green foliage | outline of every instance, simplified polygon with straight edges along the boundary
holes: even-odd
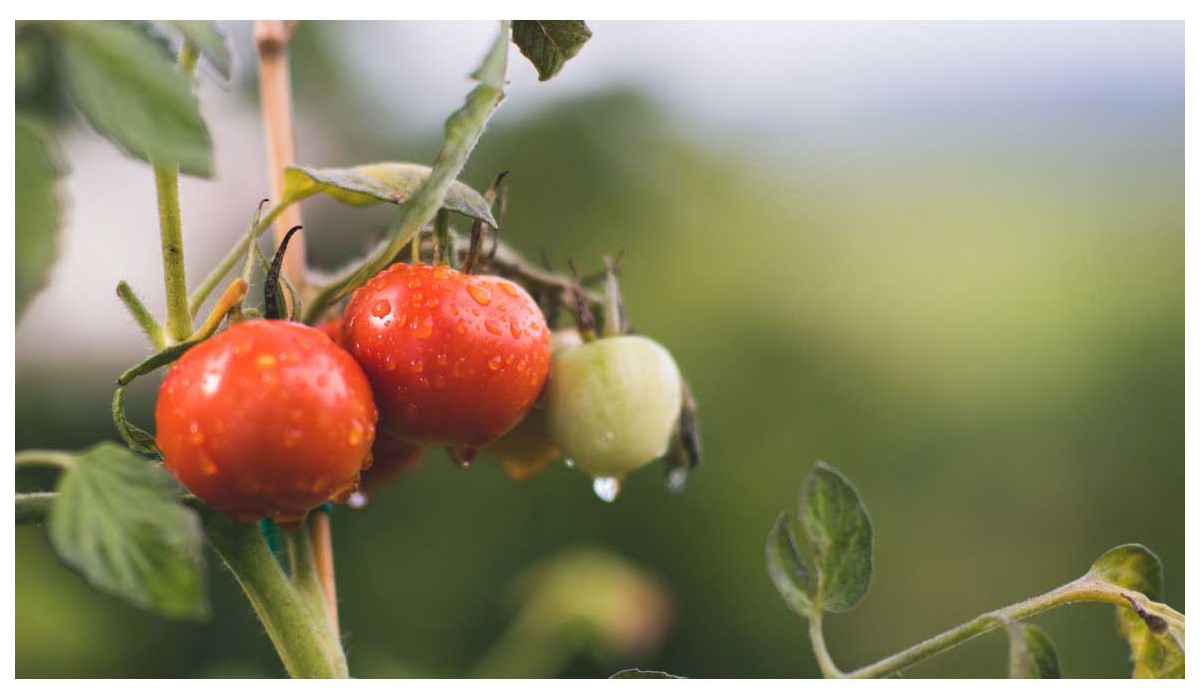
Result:
[[[643,670],[635,668],[620,671],[608,678],[613,679],[679,679],[684,677],[674,675],[664,672]]]
[[[1008,634],[1010,647],[1009,666],[1009,678],[1062,678],[1056,651],[1050,636],[1040,627],[1029,623],[1016,622],[1003,615],[996,615]]]
[[[344,204],[355,206],[366,206],[384,202],[404,205],[429,178],[432,171],[430,167],[418,164],[386,162],[355,166],[350,168],[334,168],[320,169],[303,166],[293,166],[286,169],[284,200],[297,201],[321,192]],[[484,197],[465,184],[455,180],[450,183],[441,207],[483,221],[493,226],[497,224]]]
[[[873,530],[871,520],[854,486],[839,471],[819,461],[810,472],[801,489],[798,516],[806,537],[807,554],[798,545],[787,513],[780,516],[768,539],[766,554],[768,572],[782,597],[794,611],[807,616],[824,612],[844,612],[854,607],[867,593],[873,573]]]
[[[205,177],[213,174],[209,136],[191,89],[190,79],[174,67],[160,45],[134,25],[117,22],[69,22],[59,25],[66,79],[72,98],[90,125],[98,132],[133,157],[159,164],[177,164],[182,172]]]
[[[50,510],[48,525],[49,539],[60,558],[95,587],[152,612],[171,617],[201,619],[209,614],[204,581],[203,539],[197,514],[179,502],[181,488],[158,464],[145,460],[113,443],[102,443],[73,456],[59,484],[59,493]]]
[[[816,605],[830,612],[843,612],[852,608],[866,595],[873,573],[873,530],[870,518],[854,486],[839,471],[819,461],[810,473],[803,486],[799,513],[801,522],[807,535],[811,553],[818,572],[814,587]]]
[[[51,31],[43,24],[34,22],[18,23],[15,39],[15,105],[17,114],[30,117],[46,124],[59,125],[69,117],[70,110],[63,83],[61,56]]]
[[[31,121],[18,117],[16,121],[15,170],[16,246],[15,250],[16,288],[16,312],[19,318],[33,297],[48,282],[52,266],[57,256],[61,211],[56,186],[62,171],[48,136]]]
[[[212,65],[225,80],[229,80],[231,76],[232,63],[226,39],[213,22],[194,20],[171,21],[171,25],[181,33]]]
[[[593,35],[583,20],[514,20],[513,25],[513,39],[522,53],[537,69],[540,81],[548,80],[559,72],[568,60],[577,55],[584,45]]]
[[[793,611],[805,616],[812,616],[813,610],[810,590],[810,572],[803,553],[797,545],[791,524],[792,519],[787,512],[781,513],[768,538],[766,549],[766,556],[768,573],[784,601]]]
[[[1184,671],[1184,648],[1182,627],[1169,624],[1167,620],[1142,606],[1138,600],[1129,598],[1134,608],[1117,607],[1117,628],[1130,646],[1134,678],[1182,678]],[[1103,581],[1143,594],[1152,601],[1161,600],[1164,587],[1164,574],[1161,559],[1153,552],[1141,544],[1127,544],[1109,550],[1093,563],[1086,578]]]

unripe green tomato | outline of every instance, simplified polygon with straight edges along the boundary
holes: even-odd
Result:
[[[681,410],[682,384],[680,373],[670,353],[658,343],[640,336],[607,337],[581,346],[562,347],[553,354],[551,376],[545,396],[548,434],[578,469],[596,478],[620,478],[665,454]]]

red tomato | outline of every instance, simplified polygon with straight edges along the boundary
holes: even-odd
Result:
[[[345,314],[341,340],[371,380],[384,425],[406,440],[457,447],[468,455],[512,429],[530,409],[546,381],[550,364],[550,335],[543,314],[528,293],[510,281],[490,276],[467,275],[446,266],[398,264],[386,269],[354,293]]]
[[[356,490],[361,469],[368,465],[378,417],[368,380],[351,356],[317,329],[285,321],[256,320],[239,323],[187,351],[174,365],[160,388],[156,407],[157,441],[167,469],[202,500],[242,521],[271,517],[284,527],[300,525],[308,511],[332,499],[343,500]]]

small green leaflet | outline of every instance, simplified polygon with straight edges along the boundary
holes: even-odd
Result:
[[[1053,679],[1062,678],[1056,650],[1048,634],[1039,626],[1027,623],[1020,623],[1002,615],[992,616],[1003,626],[1008,635],[1010,648],[1009,678],[1032,678]]]
[[[787,512],[780,514],[768,538],[766,549],[766,557],[768,573],[777,590],[786,603],[794,612],[806,616],[811,616],[813,609],[811,597],[810,572],[804,553],[797,547],[790,523],[792,520]]]
[[[583,20],[514,20],[513,25],[513,41],[522,53],[537,69],[540,81],[548,80],[559,72],[568,60],[577,55],[587,41],[592,37],[592,32]]]
[[[149,611],[176,618],[203,619],[209,614],[204,579],[203,538],[198,515],[178,501],[183,490],[161,466],[112,443],[101,443],[75,456],[59,482],[59,493],[50,510],[47,532],[57,555],[95,587]]]
[[[409,201],[413,195],[428,179],[433,169],[427,166],[409,163],[384,162],[356,166],[348,168],[331,168],[321,169],[304,166],[291,166],[285,170],[285,201],[297,201],[321,192],[344,204],[355,206],[366,206],[384,202],[403,204]],[[467,185],[455,180],[450,183],[441,207],[485,222],[492,226],[497,226],[486,199]]]
[[[798,520],[805,534],[804,549],[797,540],[791,518],[785,513],[780,516],[767,540],[766,555],[768,572],[778,591],[790,608],[801,615],[810,616],[814,611],[843,612],[852,608],[865,596],[873,575],[873,527],[869,516],[853,484],[835,469],[818,461],[802,485],[798,510]]]
[[[1153,611],[1151,602],[1144,606],[1131,596],[1130,600],[1144,615],[1122,606],[1117,609],[1117,628],[1130,646],[1134,678],[1182,678],[1184,674],[1184,648],[1182,622],[1177,627]],[[1146,596],[1151,601],[1162,600],[1164,585],[1164,575],[1161,560],[1154,552],[1140,544],[1127,544],[1113,548],[1104,554],[1093,564],[1085,578],[1100,580]]]
[[[209,136],[191,88],[191,80],[176,68],[157,42],[136,26],[124,22],[99,21],[95,22],[64,22],[59,26],[63,42],[64,68],[70,93],[79,110],[94,129],[129,155],[152,163],[177,164],[182,172],[203,177],[210,177],[213,171]]]
[[[57,182],[63,171],[53,145],[46,133],[33,122],[18,116],[15,122],[15,193],[16,227],[15,231],[16,311],[18,319],[32,299],[49,281],[50,273],[58,253],[58,241],[62,218]]]

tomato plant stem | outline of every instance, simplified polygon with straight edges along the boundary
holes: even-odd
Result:
[[[1059,606],[1081,602],[1097,602],[1133,608],[1135,600],[1144,605],[1145,596],[1106,582],[1086,576],[1041,595],[986,613],[898,653],[849,673],[842,673],[834,663],[825,645],[820,615],[815,615],[810,620],[810,636],[823,676],[834,678],[876,678],[890,676],[988,632],[1001,628],[1003,619],[1017,620],[1033,616]],[[1182,626],[1183,616],[1166,606],[1159,606],[1166,609],[1169,624]]]
[[[256,22],[255,35],[258,54],[259,88],[263,122],[267,141],[267,164],[272,196],[277,202],[283,202],[285,187],[284,169],[296,162],[288,49],[288,44],[294,27],[293,23],[279,20],[261,20]],[[298,233],[291,240],[283,262],[283,274],[299,289],[303,289],[305,277],[305,243],[303,235]],[[275,228],[275,239],[277,246],[287,231],[301,224],[299,207],[286,205]]]
[[[176,163],[154,163],[153,168],[157,197],[167,313],[165,328],[169,343],[179,342],[192,334],[192,322],[189,310],[179,198],[179,171]],[[185,41],[181,48],[178,61],[180,71],[190,79],[195,71],[198,55],[189,42]]]
[[[122,280],[118,284],[116,291],[118,296],[132,316],[152,343],[156,350],[161,350],[167,345],[163,329],[139,298],[127,282]]]
[[[339,641],[326,621],[321,619],[280,567],[256,525],[237,522],[209,508],[200,508],[208,540],[240,584],[273,643],[289,675],[295,678],[346,678],[348,674],[345,656]]]
[[[315,571],[327,614],[335,635],[340,635],[340,631],[331,532],[330,517],[327,512],[319,510],[310,514],[308,526],[310,532]]]

